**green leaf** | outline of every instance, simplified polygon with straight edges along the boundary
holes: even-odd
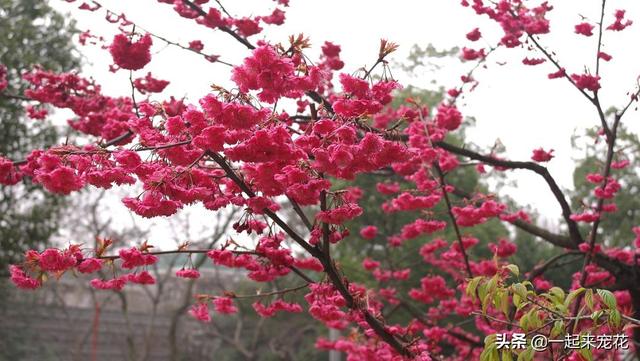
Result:
[[[519,324],[520,328],[524,331],[527,332],[529,329],[529,313],[525,313],[520,319]]]
[[[510,264],[505,267],[509,270],[509,271],[517,277],[518,277],[520,273],[519,270],[518,266],[514,264]]]
[[[482,312],[483,316],[486,315],[486,312],[488,308],[492,294],[491,293],[487,293],[481,303],[482,307]]]
[[[517,283],[512,285],[513,291],[516,294],[523,300],[525,300],[527,297],[527,290],[525,286],[521,283]]]
[[[550,337],[553,338],[563,333],[564,329],[564,321],[562,320],[559,320],[555,321],[552,329],[550,333]]]
[[[522,302],[522,299],[518,294],[514,293],[512,299],[514,306],[516,306],[517,309],[520,309],[520,306]]]
[[[620,327],[621,321],[621,316],[620,312],[616,309],[617,310],[610,310],[609,313],[609,323],[612,328],[616,329]]]
[[[534,356],[534,350],[530,347],[528,347],[528,348],[519,354],[517,358],[517,361],[532,361]]]
[[[591,319],[595,322],[597,322],[603,314],[603,311],[601,310],[597,310],[599,311],[594,311],[591,315]]]
[[[530,286],[530,287],[534,288],[533,284],[530,281],[526,280],[521,283],[526,287],[526,286]]]
[[[485,344],[485,347],[483,351],[480,356],[480,360],[483,361],[500,361],[500,357],[496,346],[493,342],[489,344]]]
[[[529,322],[529,326],[533,329],[540,327],[542,324],[542,320],[539,318],[538,313],[536,309],[532,309],[528,312],[529,316],[528,318]]]
[[[509,297],[509,293],[503,290],[500,292],[499,301],[499,308],[507,318],[509,318],[510,304]]]
[[[503,350],[501,354],[502,354],[502,361],[513,361],[513,357],[511,351],[507,350]]]
[[[603,303],[611,310],[616,310],[617,308],[617,303],[614,294],[610,291],[602,289],[598,289],[597,292],[600,297],[601,298]]]
[[[586,348],[581,348],[583,349],[579,349],[578,352],[582,357],[584,360],[591,361],[593,360],[592,353],[590,349]]]
[[[476,295],[477,287],[484,277],[483,276],[479,276],[473,278],[468,282],[466,290],[466,295],[470,297],[471,299],[475,301],[476,299]]]
[[[588,307],[592,312],[594,311],[593,294],[593,290],[591,289],[587,289],[587,290],[585,293],[585,302]]]
[[[492,293],[497,288],[498,282],[498,274],[497,274],[491,278],[487,284],[487,292]]]
[[[551,301],[555,304],[564,304],[565,298],[565,293],[561,288],[557,287],[552,287],[549,291],[550,296],[551,294]]]
[[[566,298],[564,303],[565,307],[569,307],[575,298],[585,291],[586,291],[586,289],[582,287],[581,287],[577,289],[569,293],[569,294]]]
[[[487,283],[480,283],[477,289],[478,292],[477,293],[480,300],[480,301],[484,300],[487,295],[488,291],[487,290]]]
[[[491,344],[495,343],[496,337],[496,335],[494,334],[489,334],[491,335],[487,335],[484,339],[484,343],[485,347]]]

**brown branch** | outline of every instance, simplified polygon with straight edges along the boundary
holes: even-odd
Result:
[[[601,189],[605,190],[611,171],[611,167],[613,159],[615,153],[614,150],[618,126],[620,122],[620,117],[616,114],[612,130],[612,136],[609,140],[607,149],[607,153],[605,167],[602,175],[604,179]],[[585,257],[585,262],[582,269],[582,273],[580,283],[583,286],[586,279],[586,273],[585,269],[593,257],[593,250],[597,237],[597,233],[601,218],[600,216],[594,222],[589,237],[589,251]],[[596,213],[601,214],[604,203],[604,198],[599,198],[596,209]]]
[[[152,255],[158,255],[181,254],[205,254],[212,250],[210,249],[176,249],[178,250],[158,251],[146,252],[143,254]],[[263,257],[263,254],[253,251],[245,251],[231,250],[229,251],[235,254],[249,254]],[[120,255],[101,255],[94,257],[98,259],[113,260],[120,259]]]
[[[365,320],[374,331],[383,341],[387,343],[400,354],[408,357],[412,356],[412,352],[402,344],[396,338],[385,326],[362,305],[356,303],[352,295],[345,284],[346,282],[339,274],[332,261],[322,252],[308,243],[275,213],[265,208],[264,213],[277,224],[297,243],[313,256],[321,262],[327,275],[333,284],[345,300],[348,308],[359,311],[363,316]],[[224,170],[229,178],[249,197],[256,197],[255,193],[249,187],[235,172],[229,165],[223,157],[214,152],[209,152],[209,156]]]
[[[92,150],[84,151],[78,150],[78,151],[59,149],[54,149],[54,153],[62,155],[79,155],[102,154],[109,154],[113,152],[112,150],[106,150],[106,145],[102,145],[103,149]],[[164,144],[153,146],[141,147],[132,149],[132,151],[139,151],[160,150],[190,144],[192,140],[188,139],[180,142]],[[27,163],[27,160],[19,160],[13,161],[13,166],[19,166]],[[117,138],[127,138],[124,136],[130,134],[126,133]],[[113,140],[109,142],[115,142]]]
[[[558,70],[563,72],[563,77],[565,78],[583,95],[595,106],[599,114],[600,121],[607,138],[610,138],[611,132],[605,120],[604,114],[600,105],[597,93],[595,91],[593,97],[588,94],[585,90],[578,87],[576,83],[566,72],[564,68],[560,66],[559,62],[538,42],[532,34],[527,33],[528,37],[541,52],[555,65]],[[603,0],[602,7],[602,14],[600,24],[600,29],[598,43],[598,54],[600,50],[602,34],[602,24],[604,13],[605,0]],[[599,70],[599,56],[596,66],[596,75],[598,74]],[[512,12],[512,16],[516,18],[519,16]]]
[[[225,25],[217,27],[222,31],[230,35],[247,48],[251,50],[255,49],[255,46],[246,39]],[[189,7],[197,12],[200,16],[205,17],[208,15],[203,9],[191,1],[189,0],[183,0],[183,3]]]
[[[602,46],[603,26],[604,17],[606,0],[602,0],[600,20],[598,28],[598,40],[596,56],[596,76],[599,76],[600,72],[600,54]],[[596,90],[593,97],[592,102],[596,108],[602,126],[606,136],[609,141],[612,137],[612,132],[608,125],[606,121],[605,115],[600,102],[599,98],[599,94],[598,90]]]
[[[328,100],[318,93],[314,91],[309,91],[305,93],[310,98],[317,103],[322,105],[328,113],[332,115],[334,114],[334,110],[331,103]]]
[[[576,246],[584,241],[575,222],[570,217],[572,213],[571,209],[562,191],[554,179],[550,174],[547,168],[533,162],[512,161],[497,159],[493,157],[480,154],[474,151],[456,146],[442,141],[437,142],[433,142],[433,145],[452,153],[476,160],[493,166],[497,166],[512,169],[524,169],[532,171],[542,176],[562,209],[562,215],[569,229],[569,237]]]
[[[279,295],[291,292],[293,292],[306,288],[310,285],[307,283],[308,284],[303,284],[295,287],[283,289],[281,290],[276,290],[264,293],[261,293],[249,295],[236,295],[234,294],[229,296],[230,298],[239,299],[244,299],[255,298],[266,297],[275,295]]]
[[[624,107],[619,113],[619,117],[622,117],[630,107],[633,103],[635,100],[636,102],[638,101],[638,97],[640,97],[640,88],[637,91],[630,96],[630,100],[628,102]],[[640,87],[640,83],[639,85],[638,83],[638,87]]]
[[[581,255],[583,253],[579,251],[571,251],[559,254],[551,258],[541,265],[535,266],[528,274],[526,279],[530,281],[543,274],[548,270],[556,263],[562,259],[569,256]]]
[[[522,230],[530,234],[541,238],[556,246],[564,248],[574,248],[574,245],[568,236],[554,233],[551,232],[534,224],[519,219],[509,222],[509,223]],[[472,200],[472,195],[469,193],[454,186],[452,193],[457,196],[468,200]],[[482,203],[478,200],[477,205],[478,206]]]
[[[323,252],[329,261],[331,261],[330,248],[330,234],[329,224],[325,222],[322,222],[322,238]],[[322,212],[327,211],[327,193],[324,189],[320,194],[320,209]]]
[[[134,83],[133,76],[133,70],[129,70],[129,78],[131,90],[131,98],[133,103],[133,107],[135,112],[136,117],[140,117],[138,104],[136,100],[135,93],[136,88]]]
[[[142,28],[140,28],[151,36],[160,40],[168,44],[194,53],[204,57],[206,60],[213,55],[203,53],[199,51],[176,42],[170,40],[164,37],[150,32]],[[219,63],[233,68],[233,64],[223,61],[216,57],[215,63]]]
[[[438,164],[434,161],[433,166],[436,171],[438,175],[440,185],[443,195],[447,209],[447,211],[453,225],[454,229],[460,248],[460,252],[462,253],[468,277],[471,278],[473,277],[473,273],[470,265],[468,256],[463,242],[461,233],[454,214],[453,215],[452,206],[448,194],[445,180],[444,175],[441,169]]]
[[[268,209],[263,209],[264,213],[271,219],[293,239],[298,244],[315,257],[318,257],[320,253],[317,249],[308,243],[283,220],[274,212]],[[256,194],[249,187],[236,173],[229,165],[224,158],[215,152],[208,152],[208,155],[224,170],[227,175],[248,197],[252,198],[256,196]]]
[[[128,131],[110,140],[109,140],[101,146],[105,148],[116,144],[134,135],[134,133],[130,130],[128,130]]]
[[[399,305],[409,312],[412,316],[419,320],[423,324],[431,327],[436,325],[428,320],[425,315],[421,313],[418,309],[411,304],[401,299]],[[473,339],[465,334],[451,329],[447,329],[446,332],[453,337],[465,342],[469,343],[473,348],[479,347],[483,347],[484,343]]]
[[[17,100],[26,101],[32,101],[33,99],[20,95],[5,93],[0,93],[0,97]]]
[[[233,30],[226,26],[220,26],[219,29],[224,32],[231,36],[243,45],[250,50],[254,50],[256,47],[250,42],[245,38],[240,35]],[[331,104],[328,100],[318,93],[314,91],[309,91],[305,93],[305,94],[318,104],[322,104],[325,109],[331,114],[335,113]],[[189,0],[183,0],[183,3],[190,7],[192,9],[196,11],[200,16],[205,17],[207,16],[207,13],[200,7],[191,1]]]
[[[317,283],[317,281],[315,281],[302,272],[301,270],[296,267],[291,265],[289,268],[300,277],[304,280],[309,283]]]
[[[596,75],[597,77],[600,73],[600,54],[602,46],[603,26],[605,11],[606,0],[602,0],[600,19],[598,29],[598,38],[596,58]],[[597,92],[596,95],[597,97]]]
[[[308,230],[310,231],[314,228],[312,224],[298,203],[293,199],[289,196],[287,196],[287,197],[296,213],[300,218]]]
[[[597,233],[601,219],[602,208],[604,204],[604,198],[599,198],[595,212],[600,215],[594,222],[589,237],[588,243],[589,247],[585,255],[581,271],[580,282],[580,286],[584,287],[588,276],[587,267],[590,264],[594,257],[594,252],[593,252],[597,238]],[[608,139],[606,161],[602,175],[604,179],[601,189],[606,187],[611,170],[611,165],[613,160],[615,143],[617,135],[617,131],[621,118],[619,114],[616,114],[613,125],[610,137]],[[577,316],[579,312],[581,303],[584,296],[581,294],[577,297],[573,312],[573,317]]]

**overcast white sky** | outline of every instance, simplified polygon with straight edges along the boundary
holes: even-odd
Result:
[[[571,148],[570,137],[575,130],[598,124],[597,115],[586,99],[564,80],[548,80],[545,74],[555,71],[549,63],[530,68],[521,64],[521,58],[542,56],[522,49],[502,50],[491,56],[487,68],[474,74],[481,84],[459,104],[464,114],[477,118],[477,126],[468,131],[469,140],[488,147],[498,139],[505,145],[510,158],[516,160],[528,160],[534,147],[554,148],[556,157],[549,164],[550,170],[562,187],[572,188],[573,157],[577,155]],[[291,0],[284,26],[267,28],[263,33],[251,38],[254,43],[262,37],[272,42],[285,41],[288,35],[302,32],[310,37],[316,47],[309,53],[313,56],[319,52],[319,47],[326,39],[342,46],[342,59],[347,63],[344,71],[351,72],[365,65],[370,65],[376,56],[380,38],[386,38],[401,45],[393,60],[404,62],[413,44],[424,46],[430,43],[439,48],[487,45],[499,40],[500,32],[496,24],[478,16],[455,0],[344,1],[336,0],[311,1]],[[205,51],[221,55],[222,59],[237,64],[248,54],[247,49],[223,33],[198,26],[175,15],[169,6],[150,0],[102,0],[104,6],[117,12],[125,12],[130,20],[147,30],[181,43],[200,38],[205,44]],[[640,36],[640,1],[608,0],[605,23],[611,23],[615,9],[627,8],[627,17],[639,21],[623,32],[605,32],[604,50],[613,56],[613,61],[602,64],[603,88],[600,95],[605,108],[623,105],[628,100],[627,91],[632,90],[640,70],[638,43]],[[582,21],[578,13],[594,24],[599,16],[600,0],[563,0],[550,2],[556,7],[550,15],[553,36],[543,36],[542,42],[556,53],[562,65],[571,73],[581,73],[585,67],[594,69],[596,37],[587,38],[573,34],[573,26]],[[143,71],[151,71],[158,77],[172,81],[164,95],[185,96],[194,103],[208,91],[210,84],[230,85],[228,67],[218,64],[212,64],[195,55],[173,47],[163,48],[157,40],[153,49],[160,51]],[[510,178],[517,180],[519,186],[506,191],[521,203],[530,205],[544,216],[553,219],[560,215],[559,208],[541,178],[522,172],[513,172]],[[111,59],[107,52],[96,48],[84,47],[82,51],[92,63],[85,67],[84,74],[95,77],[108,95],[129,94],[128,75],[121,71],[116,76],[106,71]],[[77,10],[77,5],[55,0],[51,5],[77,19],[79,28],[110,39],[117,31],[116,27],[103,20],[104,12],[91,13]],[[425,87],[435,78],[444,87],[455,86],[463,68],[452,66],[435,74],[426,72],[419,77],[409,77],[396,69],[393,74],[402,82]],[[268,14],[276,3],[268,0],[221,1],[232,14],[244,16]],[[464,35],[478,25],[487,39],[474,44],[467,42]],[[638,130],[638,112],[630,111],[623,120],[631,129]]]

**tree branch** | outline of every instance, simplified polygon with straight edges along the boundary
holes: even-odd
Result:
[[[284,221],[275,213],[268,209],[264,209],[264,213],[271,219],[293,239],[298,244],[310,254],[315,257],[318,257],[320,253],[319,250],[309,244],[299,235]],[[229,165],[224,158],[215,152],[208,152],[208,155],[224,170],[227,175],[248,197],[252,198],[256,196],[256,194],[249,187],[235,172]]]
[[[554,233],[551,232],[534,224],[518,219],[508,223],[528,233],[541,238],[556,246],[566,248],[573,248],[574,245],[568,236]],[[470,200],[472,199],[472,195],[469,193],[454,186],[453,194],[459,197]],[[478,206],[482,203],[478,201]]]
[[[247,48],[251,50],[255,49],[255,46],[246,39],[225,25],[217,27],[222,31],[230,35]],[[198,13],[201,17],[207,17],[208,14],[200,7],[191,1],[189,0],[183,0],[183,3]]]
[[[562,214],[563,218],[567,224],[570,238],[576,246],[584,241],[575,222],[570,217],[572,213],[571,209],[562,191],[558,185],[545,167],[533,162],[511,161],[497,159],[493,157],[483,155],[465,148],[458,147],[449,143],[440,141],[438,142],[433,142],[433,145],[452,153],[483,162],[489,165],[503,167],[511,169],[526,169],[534,172],[542,176],[562,209]]]
[[[445,180],[444,175],[442,171],[437,162],[433,162],[433,166],[437,173],[439,180],[440,185],[443,195],[447,209],[447,211],[453,225],[454,229],[464,261],[468,277],[471,278],[473,277],[473,273],[470,265],[468,256],[463,242],[461,233],[454,214],[453,215],[452,206],[448,194]]]

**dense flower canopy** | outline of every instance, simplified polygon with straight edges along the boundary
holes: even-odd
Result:
[[[554,8],[548,1],[531,7],[528,1],[461,1],[464,5],[502,30],[494,48],[480,48],[485,33],[476,26],[468,32],[460,56],[478,71],[496,49],[512,52],[525,50],[524,65],[547,68],[548,79],[563,79],[589,100],[600,120],[598,139],[608,146],[602,165],[587,175],[597,202],[573,209],[544,164],[553,161],[553,150],[533,149],[530,161],[514,161],[452,143],[466,119],[457,100],[478,85],[470,71],[433,109],[412,98],[394,106],[394,96],[402,86],[384,71],[397,45],[383,39],[373,67],[354,72],[344,69],[340,45],[324,41],[318,59],[311,60],[306,54],[312,44],[304,35],[291,36],[287,45],[260,40],[254,44],[250,38],[284,22],[287,1],[279,0],[269,15],[233,17],[210,1],[158,0],[173,7],[178,16],[233,37],[248,50],[240,65],[225,64],[223,55],[204,54],[205,40],[192,40],[183,46],[142,30],[121,14],[107,13],[106,20],[119,25],[120,32],[104,48],[113,56],[113,71],[130,71],[132,91],[141,96],[108,97],[94,80],[76,73],[54,73],[38,68],[24,71],[26,102],[71,110],[70,127],[96,141],[83,146],[68,144],[33,150],[22,161],[0,156],[0,183],[8,186],[27,181],[42,185],[48,191],[65,195],[82,190],[135,184],[141,192],[123,198],[124,207],[143,217],[170,217],[188,205],[201,204],[208,210],[222,212],[234,206],[243,210],[233,229],[256,239],[255,246],[248,250],[230,242],[205,252],[213,264],[245,270],[250,281],[269,282],[285,276],[303,278],[306,305],[280,299],[255,301],[252,308],[262,317],[277,317],[278,312],[307,313],[330,328],[354,331],[337,340],[318,339],[317,348],[344,351],[351,360],[388,360],[475,359],[533,359],[532,351],[497,351],[495,334],[519,331],[559,335],[577,331],[604,334],[628,332],[639,341],[638,240],[629,240],[629,247],[610,247],[597,239],[600,220],[617,210],[614,198],[625,187],[618,175],[630,163],[615,144],[620,121],[638,97],[635,88],[612,115],[604,112],[597,94],[602,90],[599,62],[612,59],[598,47],[596,68],[567,70],[538,42],[552,31],[548,15]],[[120,291],[129,284],[154,285],[155,279],[147,270],[159,257],[147,243],[116,250],[109,240],[100,240],[97,250],[88,251],[77,246],[28,251],[23,263],[11,266],[11,281],[24,290],[39,288],[48,277],[76,271],[90,275],[106,268],[120,271],[107,279],[96,276],[90,283],[94,289]],[[565,234],[557,234],[535,225],[526,211],[488,193],[467,194],[449,179],[471,159],[479,175],[521,169],[536,173],[546,182],[562,210]],[[360,264],[372,283],[357,283],[332,259],[332,248],[357,237],[370,242],[383,236],[377,223],[353,230],[349,223],[367,214],[365,199],[372,196],[381,197],[384,214],[399,219],[412,214],[396,234],[387,235],[385,247],[416,254],[438,273],[414,278],[415,268],[365,256]],[[522,273],[509,260],[519,249],[509,239],[492,239],[484,251],[489,257],[470,257],[481,241],[466,231],[493,221],[502,222],[532,234],[563,250],[562,254],[583,256],[585,266],[573,275],[571,289],[556,288],[543,277],[548,263]],[[153,60],[154,40],[199,54],[216,65],[230,65],[229,78],[238,88],[230,90],[217,86],[193,104],[164,94],[168,83],[143,69]],[[216,317],[237,312],[233,295],[199,295],[189,313],[198,320],[214,323]],[[624,10],[616,10],[610,24],[576,23],[574,36],[587,37],[609,30],[612,36],[632,25]],[[387,310],[393,305],[407,308],[413,319],[405,324],[388,323]],[[356,177],[392,174],[393,178],[377,178],[374,191],[357,187]],[[296,230],[284,215],[284,208],[292,209],[307,229],[304,234]],[[620,357],[618,350],[589,350],[589,358]],[[473,329],[452,324],[446,318],[453,315],[472,319]],[[184,268],[175,273],[178,278],[198,279],[197,269]],[[6,86],[6,71],[0,66],[0,97]],[[392,285],[411,282],[409,291],[402,294]],[[569,360],[585,359],[584,351],[567,353]],[[420,249],[407,250],[405,244],[421,239]],[[197,252],[186,245],[174,253]],[[452,229],[456,237],[444,239],[446,229]],[[96,12],[101,8],[81,5],[81,9]],[[551,355],[554,348],[540,353],[542,358]]]

